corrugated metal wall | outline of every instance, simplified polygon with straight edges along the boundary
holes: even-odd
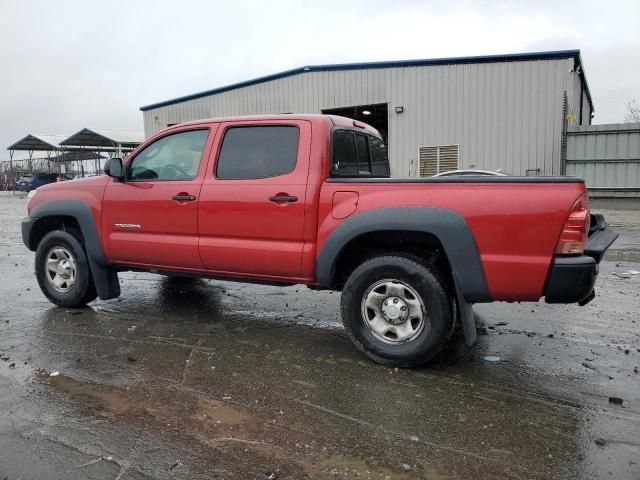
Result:
[[[640,124],[605,124],[603,125],[579,126],[569,127],[567,134],[567,175],[577,176],[585,179],[590,190],[596,195],[640,197]]]
[[[389,144],[392,175],[397,177],[416,176],[418,171],[419,148],[423,146],[460,144],[460,168],[500,169],[515,174],[560,175],[563,94],[566,90],[571,106],[579,102],[579,88],[575,92],[575,74],[571,72],[574,62],[573,58],[469,64],[459,64],[310,72],[270,81],[150,110],[144,112],[145,134],[149,136],[170,124],[197,119],[237,115],[281,113],[318,113],[326,109],[368,104],[389,103]],[[395,106],[404,106],[404,113],[395,114]]]

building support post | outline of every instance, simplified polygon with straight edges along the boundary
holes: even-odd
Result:
[[[563,98],[562,123],[561,139],[560,164],[560,175],[566,175],[567,143],[568,118],[568,100],[566,91],[564,91]]]

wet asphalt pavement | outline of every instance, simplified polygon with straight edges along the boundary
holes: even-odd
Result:
[[[33,273],[33,254],[22,245],[18,224],[25,211],[25,199],[0,193],[0,479],[144,479],[148,478],[319,479],[362,478],[380,479],[589,478],[639,479],[640,471],[640,275],[623,275],[630,270],[640,270],[640,209],[637,204],[606,205],[605,215],[621,236],[602,263],[595,300],[585,307],[538,304],[492,304],[473,307],[482,326],[480,340],[471,350],[458,343],[425,369],[395,370],[372,363],[354,348],[340,326],[338,293],[312,292],[302,286],[280,288],[204,280],[179,280],[142,273],[121,273],[122,295],[118,300],[92,302],[90,308],[74,310],[53,307],[40,292]],[[608,397],[620,397],[622,404],[611,403]]]

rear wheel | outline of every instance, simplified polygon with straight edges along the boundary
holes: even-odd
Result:
[[[64,307],[81,307],[95,299],[97,295],[91,274],[87,256],[81,243],[75,236],[68,232],[59,230],[55,230],[45,235],[39,244],[36,253],[35,264],[36,276],[40,287],[45,296],[54,304]]]
[[[450,337],[454,320],[451,301],[445,287],[436,270],[405,257],[397,256],[382,256],[368,260],[355,269],[348,279],[343,290],[341,306],[343,323],[347,332],[358,348],[375,361],[389,366],[412,367],[424,364],[440,352]]]

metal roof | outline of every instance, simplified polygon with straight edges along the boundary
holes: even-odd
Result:
[[[102,147],[107,147],[111,148],[117,145],[124,147],[136,147],[144,141],[144,134],[140,132],[117,130],[83,128],[83,129],[71,136],[61,141],[60,145],[64,147],[73,146]]]
[[[310,71],[317,72],[370,69],[410,67],[440,65],[524,61],[571,58],[575,59],[576,65],[581,67],[581,74],[589,101],[592,105],[591,96],[584,75],[579,49],[567,50],[508,54],[428,59],[416,60],[405,60],[374,62],[335,64],[305,66],[217,88],[156,103],[140,107],[141,112],[157,108],[200,98],[236,89],[292,76]]]
[[[8,147],[7,150],[39,151],[51,151],[60,149],[60,144],[67,136],[57,135],[30,134]]]
[[[87,150],[75,150],[71,151],[63,151],[58,155],[52,156],[49,161],[56,162],[69,162],[76,161],[99,160],[103,160],[107,158],[107,157],[99,153],[93,151]]]

